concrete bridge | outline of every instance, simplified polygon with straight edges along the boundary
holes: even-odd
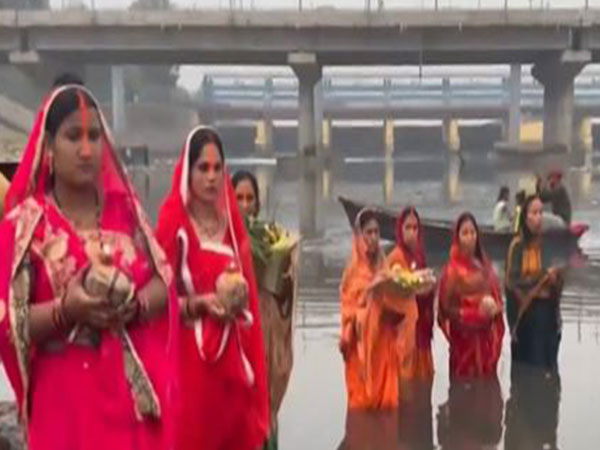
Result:
[[[290,65],[298,79],[298,132],[300,152],[305,162],[304,178],[301,184],[302,198],[310,199],[316,196],[321,127],[316,126],[322,117],[322,67],[329,65],[391,65],[533,63],[532,75],[543,87],[544,147],[570,149],[573,135],[574,79],[586,64],[600,60],[600,10],[490,10],[398,11],[366,12],[337,10],[291,11],[194,11],[4,11],[0,12],[0,63],[40,65],[58,61],[65,64],[206,64]],[[520,73],[510,71],[515,80],[510,89],[509,140],[514,142],[517,126]],[[314,202],[309,200],[301,206],[301,230],[310,235],[316,226]],[[123,100],[113,96],[115,114],[123,110]],[[455,133],[449,121],[446,135]],[[119,86],[118,71],[112,85]]]

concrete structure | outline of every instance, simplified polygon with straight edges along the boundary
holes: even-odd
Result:
[[[287,61],[298,78],[299,83],[298,106],[298,139],[300,156],[302,163],[301,177],[300,230],[303,235],[312,236],[317,233],[318,223],[317,211],[318,203],[318,179],[317,174],[319,170],[319,156],[318,149],[320,145],[318,140],[315,104],[315,87],[320,82],[322,75],[322,69],[314,53],[290,53]]]
[[[0,63],[34,64],[50,60],[81,64],[99,62],[114,64],[127,63],[166,64],[268,64],[290,65],[299,79],[298,115],[299,119],[299,149],[305,167],[302,185],[301,231],[309,236],[318,229],[314,190],[319,182],[319,141],[322,109],[315,97],[315,88],[320,84],[322,65],[354,65],[535,63],[533,74],[544,87],[544,147],[570,149],[573,132],[573,79],[586,63],[600,59],[600,10],[491,10],[403,11],[362,12],[337,10],[300,12],[264,11],[199,11],[61,11],[0,11]],[[449,149],[457,149],[455,116],[446,115],[444,130]],[[514,127],[509,127],[509,137],[515,137]],[[513,102],[511,109],[514,117],[517,108]]]
[[[544,122],[543,145],[548,148],[570,149],[573,139],[574,79],[584,66],[591,61],[592,55],[590,51],[584,50],[566,50],[559,54],[549,56],[537,62],[532,69],[532,74],[544,87]]]

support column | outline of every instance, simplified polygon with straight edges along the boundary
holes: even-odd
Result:
[[[389,204],[393,201],[394,181],[395,176],[394,169],[394,152],[395,148],[394,129],[394,123],[393,119],[389,118],[384,120],[384,133],[385,163],[383,184],[384,200],[384,204]]]
[[[112,66],[111,71],[112,95],[112,127],[117,141],[122,141],[124,136],[125,130],[127,129],[126,122],[125,99],[124,71],[122,66]]]
[[[508,81],[509,99],[509,111],[507,136],[508,145],[515,146],[519,144],[520,136],[521,112],[521,64],[511,64],[510,69],[510,77]]]
[[[257,122],[256,127],[255,147],[257,156],[261,158],[270,158],[274,157],[273,135],[274,129],[272,120],[268,119],[262,119]],[[271,199],[271,190],[273,175],[273,171],[274,167],[266,164],[259,164],[256,170],[256,174],[259,191],[259,200],[263,214],[268,217],[270,213]]]
[[[557,149],[570,152],[572,145],[573,123],[574,80],[586,63],[591,62],[591,53],[587,51],[566,50],[560,54],[549,57],[536,63],[532,69],[532,76],[544,86],[544,108],[543,117],[544,121],[543,136],[543,149]]]
[[[294,71],[299,81],[298,110],[299,110],[298,125],[299,156],[301,161],[299,214],[300,222],[300,232],[307,237],[318,235],[317,204],[317,179],[318,165],[317,160],[318,156],[315,105],[315,87],[322,77],[322,68],[318,63],[315,53],[299,53],[288,54],[288,62]]]
[[[256,123],[255,142],[255,146],[257,153],[262,156],[267,155],[271,155],[274,149],[273,146],[273,137],[274,129],[272,120],[268,119],[261,119]]]
[[[458,153],[460,150],[461,143],[460,140],[460,135],[458,121],[459,120],[448,117],[443,119],[443,140],[449,152]]]
[[[593,151],[594,144],[593,139],[592,122],[590,116],[586,116],[580,118],[577,122],[577,132],[576,145],[583,151],[584,155]]]
[[[332,120],[325,118],[322,122],[321,133],[322,137],[321,142],[324,162],[323,166],[322,183],[322,192],[324,200],[330,200],[333,191],[332,174],[332,163],[331,156],[332,150],[331,146]]]
[[[461,183],[460,179],[463,161],[459,152],[454,153],[450,151],[447,163],[447,170],[445,180],[445,187],[446,201],[450,203],[455,203],[460,199],[461,189]]]

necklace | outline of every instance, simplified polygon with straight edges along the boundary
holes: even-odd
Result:
[[[97,190],[94,190],[95,211],[95,215],[96,237],[97,238],[102,256],[106,257],[110,257],[110,249],[108,245],[104,242],[101,224],[101,216],[102,214],[98,192]],[[76,229],[80,228],[77,220],[73,220],[68,217],[65,210],[61,204],[58,198],[55,187],[53,187],[52,191],[52,195],[55,203],[59,210],[64,214],[66,218],[72,221]]]
[[[222,230],[222,222],[221,218],[217,216],[216,220],[212,221],[196,219],[193,220],[193,224],[194,223],[200,236],[205,238],[211,240],[219,236]]]

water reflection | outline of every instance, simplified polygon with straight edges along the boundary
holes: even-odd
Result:
[[[346,415],[345,434],[343,439],[338,448],[340,450],[397,450],[403,449],[410,450],[429,450],[434,449],[431,398],[432,380],[420,380],[403,384],[400,407],[396,410],[378,411],[348,410]]]
[[[505,445],[505,450],[532,450],[537,449],[550,450],[557,449],[557,431],[559,419],[559,409],[561,388],[560,377],[557,373],[551,373],[526,366],[513,366],[511,373],[511,380],[510,397],[507,403],[505,424],[506,428]]]
[[[449,389],[447,402],[440,406],[437,415],[437,435],[439,444],[443,450],[459,450],[496,449],[502,437],[503,402],[500,385],[496,376],[490,379],[466,381],[453,381]]]

